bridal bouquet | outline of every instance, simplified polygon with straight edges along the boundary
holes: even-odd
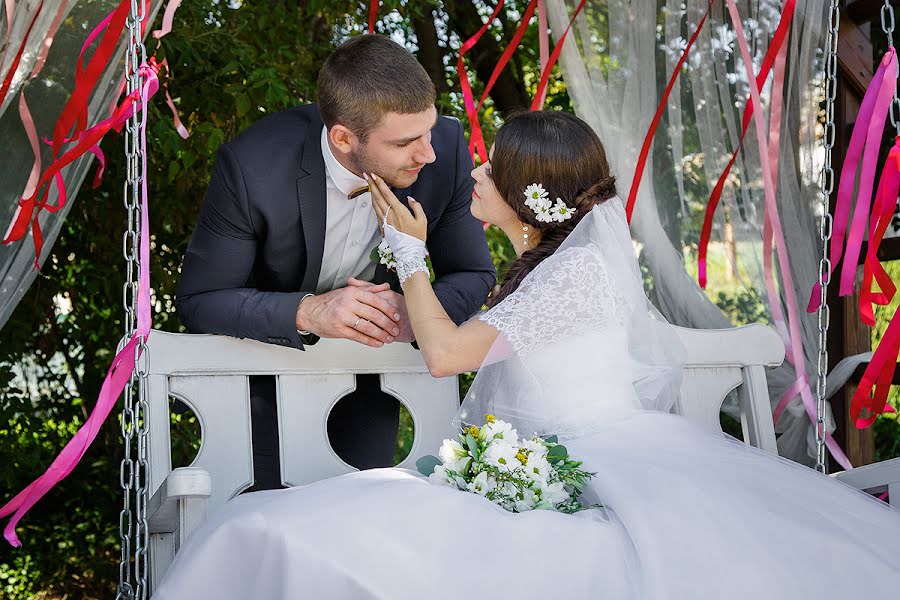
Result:
[[[593,506],[583,505],[578,498],[587,481],[593,474],[580,469],[582,462],[569,458],[566,448],[558,443],[555,436],[543,438],[536,435],[528,439],[521,439],[511,425],[490,415],[486,415],[486,423],[480,427],[472,425],[464,427],[457,440],[445,439],[437,457],[428,455],[416,461],[418,469],[434,483],[444,485],[479,494],[510,512],[523,512],[536,509],[573,513]]]

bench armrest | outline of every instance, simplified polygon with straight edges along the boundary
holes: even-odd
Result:
[[[895,506],[900,506],[900,457],[876,463],[859,467],[834,474],[835,478],[856,488],[875,494],[889,493],[890,503]]]
[[[211,494],[211,477],[205,469],[185,467],[172,470],[159,488],[149,501],[147,509],[149,533],[171,533],[178,532],[179,541],[185,539],[205,517],[207,501]]]

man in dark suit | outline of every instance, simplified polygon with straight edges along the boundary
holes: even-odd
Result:
[[[368,35],[351,39],[336,49],[323,65],[318,78],[318,104],[301,106],[267,117],[221,147],[200,215],[184,260],[176,301],[179,316],[189,331],[222,334],[304,349],[323,337],[350,339],[371,346],[414,341],[396,276],[368,258],[382,238],[363,174],[376,173],[391,185],[399,198],[416,197],[429,217],[428,246],[436,278],[434,289],[450,317],[459,324],[479,309],[496,279],[481,225],[469,212],[473,182],[470,176],[472,164],[459,121],[436,115],[434,86],[422,67],[403,47],[382,36]],[[381,391],[377,375],[357,377],[357,390],[337,404],[329,418],[328,433],[333,449],[347,462],[362,469],[391,465],[398,427],[399,404]],[[256,489],[280,487],[274,377],[253,377],[250,384]]]

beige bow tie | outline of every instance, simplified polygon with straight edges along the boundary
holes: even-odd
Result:
[[[361,187],[354,190],[347,196],[348,200],[352,200],[365,193],[369,193],[369,186],[367,185],[362,187]]]

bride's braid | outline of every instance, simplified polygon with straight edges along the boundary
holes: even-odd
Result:
[[[498,289],[487,300],[487,307],[493,306],[518,288],[524,278],[546,258],[552,255],[578,224],[591,210],[595,206],[616,195],[615,177],[608,176],[601,179],[577,195],[573,200],[562,199],[567,205],[576,209],[572,218],[562,222],[545,223],[537,221],[533,212],[526,207],[518,207],[519,219],[530,227],[540,232],[540,241],[534,248],[526,251],[509,266]]]

